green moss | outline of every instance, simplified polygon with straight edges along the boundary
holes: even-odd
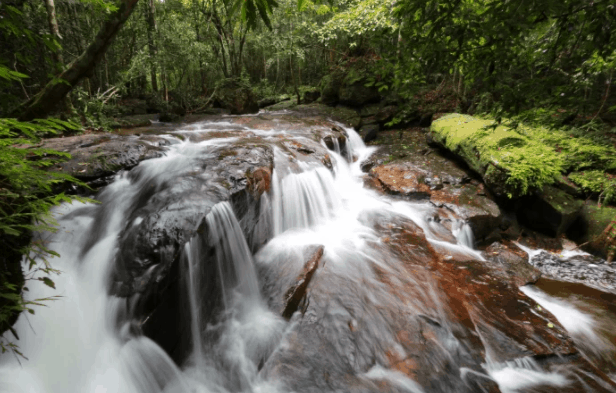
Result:
[[[616,203],[616,176],[608,174],[600,170],[589,170],[591,171],[576,172],[569,175],[569,179],[580,187],[586,192],[599,194],[604,203]]]
[[[540,189],[545,185],[553,183],[555,178],[563,171],[565,166],[562,157],[552,149],[546,149],[545,145],[504,125],[497,125],[493,120],[481,119],[466,115],[450,114],[433,122],[431,129],[434,138],[449,149],[461,155],[467,162],[471,168],[483,175],[487,182],[495,185],[504,181],[501,185],[504,189],[504,193],[510,197],[524,195],[532,189]]]
[[[561,130],[555,130],[544,127],[532,127],[522,124],[513,124],[505,122],[498,124],[493,120],[457,114],[449,114],[435,121],[431,128],[433,138],[450,150],[462,156],[472,169],[484,176],[484,180],[493,186],[500,184],[503,188],[503,193],[510,197],[524,195],[535,189],[541,189],[547,185],[553,184],[561,174],[584,169],[594,169],[602,173],[616,171],[616,152],[610,147],[599,145],[586,138],[574,136]],[[581,184],[572,178],[576,184]]]

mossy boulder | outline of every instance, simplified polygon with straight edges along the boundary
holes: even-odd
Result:
[[[552,184],[555,178],[559,176],[564,166],[563,157],[541,143],[515,131],[507,126],[496,124],[493,120],[481,119],[467,115],[451,114],[440,118],[432,123],[428,136],[429,142],[440,146],[449,150],[458,156],[468,164],[470,168],[482,176],[486,185],[499,197],[508,197],[513,198],[525,195],[534,190],[541,189],[545,185]]]
[[[350,84],[346,83],[342,85],[339,91],[339,103],[354,107],[360,107],[368,104],[375,103],[380,101],[380,95],[377,89],[373,86],[367,87],[363,81],[358,81]]]
[[[573,136],[562,130],[549,129],[545,127],[531,127],[523,124],[504,121],[500,123],[493,120],[458,114],[449,114],[434,121],[428,135],[429,142],[448,149],[465,161],[471,168],[482,176],[486,184],[497,196],[515,198],[541,190],[547,185],[559,184],[562,174],[584,170],[612,173],[616,165],[616,151],[608,146],[600,145],[587,138]],[[570,180],[583,187],[581,178],[573,176]]]
[[[582,248],[586,251],[604,258],[607,258],[607,249],[608,243],[604,237],[605,230],[616,216],[616,207],[600,206],[592,204],[583,206],[577,219],[567,232],[567,236],[578,243],[583,244]]]
[[[336,73],[332,74],[328,74],[323,77],[319,85],[320,90],[321,102],[327,105],[333,106],[337,104],[339,99],[339,91],[342,84],[343,76]]]
[[[233,78],[223,80],[218,86],[215,100],[219,107],[229,110],[231,114],[243,114],[258,113],[259,107],[257,100],[252,90],[249,85],[241,80]]]
[[[562,190],[549,186],[545,186],[543,190],[533,195],[522,198],[517,202],[517,215],[520,222],[529,227],[555,237],[559,236],[567,231],[573,222],[577,219],[584,204],[582,200],[576,199]]]

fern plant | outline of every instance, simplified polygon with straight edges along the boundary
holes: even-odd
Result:
[[[70,158],[69,154],[44,148],[39,143],[41,137],[56,134],[67,129],[75,130],[80,128],[72,123],[56,119],[37,120],[32,122],[23,122],[10,118],[0,118],[0,335],[0,349],[3,353],[9,350],[22,356],[13,340],[7,338],[3,335],[9,329],[18,340],[17,334],[11,327],[21,312],[26,311],[34,315],[34,307],[54,298],[37,299],[32,301],[23,300],[22,293],[28,289],[25,285],[28,280],[38,280],[51,287],[56,287],[50,276],[59,272],[49,264],[48,258],[59,255],[39,241],[31,241],[33,231],[55,231],[55,222],[50,213],[50,207],[77,199],[81,200],[85,199],[56,192],[57,187],[60,183],[69,182],[85,185],[69,175],[46,170],[61,161]],[[25,77],[0,65],[0,79],[13,80]],[[22,260],[26,261],[27,275],[22,272]]]

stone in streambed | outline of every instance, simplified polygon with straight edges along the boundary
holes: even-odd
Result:
[[[435,207],[444,207],[453,212],[460,219],[468,223],[473,231],[474,238],[480,242],[487,238],[497,230],[503,221],[503,215],[501,210],[495,202],[483,194],[480,186],[468,183],[463,185],[459,185],[445,184],[442,190],[435,190],[431,192],[430,201]]]
[[[310,258],[305,264],[303,269],[296,279],[293,285],[287,291],[284,297],[285,305],[281,315],[288,320],[299,308],[300,310],[301,303],[306,301],[307,292],[308,286],[314,274],[319,267],[321,259],[323,255],[324,247],[319,245]]]
[[[616,216],[616,208],[605,206],[597,206],[593,204],[584,205],[577,220],[572,224],[567,232],[567,236],[572,240],[582,245],[581,248],[586,251],[603,258],[607,258],[607,250],[610,242],[606,235],[605,230]]]
[[[407,165],[401,164],[390,164],[376,167],[370,170],[370,174],[378,180],[385,191],[392,195],[399,195],[413,200],[430,198],[431,189],[425,182],[425,172]]]
[[[578,217],[584,203],[563,191],[551,186],[545,186],[542,191],[530,196],[522,198],[517,202],[517,212],[518,220],[523,224],[531,228],[545,233],[551,236],[557,237],[566,232],[569,227]]]
[[[528,264],[528,254],[516,247],[510,248],[500,243],[495,242],[485,249],[485,253],[486,259],[495,266],[503,269],[504,273],[514,281],[516,285],[521,286],[536,283],[541,276],[541,272],[532,266]]]

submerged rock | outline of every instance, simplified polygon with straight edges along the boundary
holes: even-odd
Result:
[[[303,270],[297,277],[293,286],[289,288],[285,295],[285,307],[281,314],[287,321],[300,307],[302,302],[306,302],[307,290],[311,280],[316,271],[319,267],[319,264],[323,255],[324,246],[318,246],[316,250],[304,266]]]

